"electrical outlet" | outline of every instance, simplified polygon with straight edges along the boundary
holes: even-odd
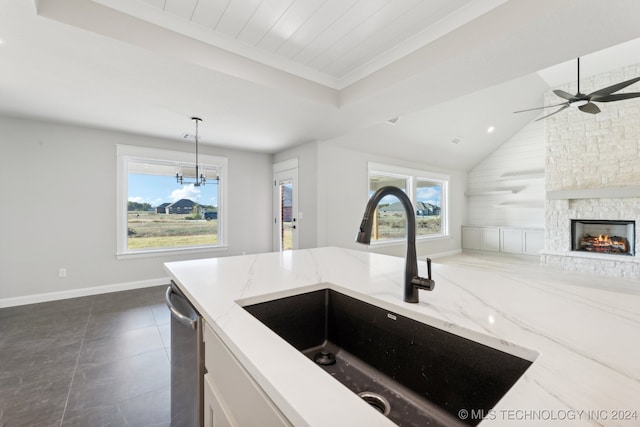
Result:
[[[59,273],[58,271],[59,278],[66,278],[67,276],[67,269],[65,268],[59,268]]]

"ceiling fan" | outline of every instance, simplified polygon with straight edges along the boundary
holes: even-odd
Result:
[[[553,90],[553,93],[567,101],[561,103],[535,108],[517,111],[513,113],[518,113],[544,109],[561,106],[560,108],[535,120],[538,121],[548,117],[570,107],[575,107],[584,112],[592,114],[597,114],[602,110],[593,102],[611,102],[640,97],[640,92],[616,94],[614,93],[634,83],[640,81],[640,77],[635,78],[600,89],[589,94],[582,94],[580,91],[580,58],[577,58],[577,93],[574,95],[559,89]]]

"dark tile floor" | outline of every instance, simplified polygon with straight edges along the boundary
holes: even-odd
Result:
[[[74,426],[170,426],[170,314],[164,303],[165,286],[149,288],[0,309],[0,427],[35,426],[69,427]]]

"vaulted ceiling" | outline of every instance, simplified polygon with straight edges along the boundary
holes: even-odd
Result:
[[[204,143],[272,153],[308,141],[330,141],[353,148],[414,160],[428,151],[434,163],[467,170],[535,117],[535,113],[515,115],[511,111],[539,105],[549,85],[547,77],[561,72],[536,72],[640,37],[640,2],[629,0],[427,0],[34,0],[0,0],[0,61],[3,71],[0,80],[0,114],[38,118],[176,139],[191,130],[190,116],[197,115],[205,119],[199,131]],[[453,147],[450,140],[461,136],[464,142]],[[567,69],[565,82],[576,77]],[[385,123],[399,116],[395,127]],[[490,135],[485,131],[490,124],[496,128]]]

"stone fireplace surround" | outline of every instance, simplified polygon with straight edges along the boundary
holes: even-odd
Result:
[[[555,265],[566,271],[584,272],[616,277],[640,278],[640,260],[637,255],[637,250],[635,256],[623,256],[608,254],[571,251],[571,219],[578,219],[592,220],[596,219],[609,220],[630,220],[640,222],[640,197],[629,198],[563,199],[547,200],[545,209],[547,215],[545,233],[545,249],[541,253],[541,262],[546,264]],[[635,247],[638,248],[638,238],[636,233]]]
[[[640,265],[638,232],[635,239],[636,256],[625,256],[597,253],[571,251],[571,220],[628,220],[640,225],[640,100],[623,101],[601,104],[601,113],[592,115],[570,108],[545,120],[546,159],[545,164],[545,248],[541,253],[541,263],[559,266],[564,270],[582,272],[617,277],[640,278]],[[625,80],[640,76],[640,63],[607,73],[581,79],[581,92],[586,93]],[[557,103],[557,97],[550,92],[545,98],[545,104]],[[577,89],[575,83],[558,88],[574,94]],[[634,85],[628,91],[637,91]]]

